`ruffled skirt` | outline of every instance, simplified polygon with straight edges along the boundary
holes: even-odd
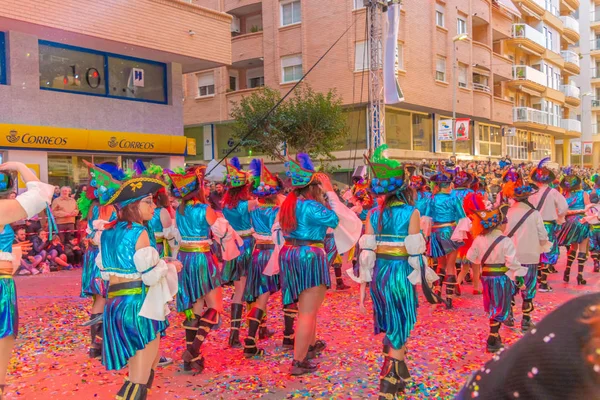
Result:
[[[556,222],[552,221],[544,221],[544,226],[548,235],[548,240],[553,243],[550,251],[546,253],[542,253],[540,257],[540,262],[543,264],[555,265],[557,263],[559,255],[559,247],[557,238],[558,230],[558,226]]]
[[[242,277],[246,277],[251,266],[253,249],[254,249],[255,240],[253,236],[245,236],[243,239],[243,245],[240,249],[241,253],[237,258],[226,262],[223,268],[221,280],[222,280],[223,284],[231,284],[236,281],[239,281]]]
[[[96,258],[99,252],[99,247],[91,245],[84,254],[83,261],[81,289],[81,297],[84,297],[96,295],[106,297],[106,292],[108,283],[102,279],[100,271],[96,263]]]
[[[11,336],[17,337],[18,331],[18,325],[19,319],[18,314],[17,293],[15,283],[12,277],[8,276],[0,276],[0,339]]]
[[[580,243],[590,236],[590,225],[581,221],[583,214],[578,214],[574,215],[566,216],[566,221],[563,225],[557,236],[558,246],[569,246],[573,244]]]
[[[268,276],[263,274],[263,270],[267,265],[273,252],[273,248],[265,248],[269,245],[256,245],[252,255],[252,262],[249,269],[244,294],[244,301],[251,303],[255,302],[260,295],[267,293],[274,294],[280,289],[279,276],[277,275]]]
[[[408,276],[413,270],[408,263],[407,258],[386,257],[385,259],[378,256],[376,260],[373,275],[373,279],[370,285],[373,302],[375,335],[384,331],[386,335],[384,343],[395,349],[400,349],[405,345],[417,319],[417,299],[415,288],[408,280]]]
[[[337,247],[336,247],[334,238],[333,234],[327,234],[324,240],[324,249],[326,253],[327,259],[327,264],[328,266],[332,266],[336,260],[338,256]]]
[[[509,277],[505,275],[499,276],[482,276],[483,296],[484,309],[490,319],[500,322],[505,321],[508,317],[510,312],[513,287],[512,283]]]
[[[180,250],[177,257],[184,267],[178,274],[177,308],[177,312],[183,312],[192,308],[193,304],[213,290],[221,286],[220,272],[215,258],[211,252],[188,252]]]
[[[296,246],[284,245],[279,256],[282,299],[284,305],[294,303],[298,301],[300,293],[307,289],[318,286],[325,285],[328,289],[331,285],[331,281],[326,254],[323,247],[311,246]]]
[[[446,227],[436,228],[432,228],[432,232],[427,247],[427,256],[435,258],[442,257],[457,250],[466,243],[462,242],[456,242],[451,240],[451,239],[455,226],[448,226]]]
[[[152,341],[164,334],[168,325],[168,321],[155,321],[138,315],[144,302],[145,294],[140,293],[121,296],[107,299],[103,319],[103,349],[102,364],[109,370],[119,370],[126,366],[129,359],[134,356],[136,352],[143,349]]]

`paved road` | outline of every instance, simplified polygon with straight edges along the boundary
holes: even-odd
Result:
[[[245,360],[240,351],[226,348],[228,331],[224,328],[211,333],[205,347],[207,369],[203,374],[194,376],[181,370],[180,357],[183,351],[183,316],[172,313],[170,317],[171,327],[161,345],[163,354],[174,358],[176,363],[159,371],[149,399],[275,399],[298,398],[347,399],[373,398],[376,394],[381,361],[381,337],[373,336],[371,314],[361,315],[357,308],[358,286],[354,284],[349,292],[328,292],[319,324],[320,337],[328,342],[328,348],[320,358],[321,368],[315,375],[293,378],[286,375],[292,355],[280,348],[282,324],[279,294],[273,297],[269,312],[269,325],[278,334],[262,344],[269,354],[262,360]],[[17,278],[21,319],[20,335],[9,371],[7,399],[111,399],[122,384],[126,371],[106,372],[97,360],[88,360],[86,353],[89,340],[87,330],[78,326],[87,319],[91,300],[79,298],[81,270],[39,276]],[[488,325],[483,313],[481,296],[471,296],[471,286],[465,286],[462,297],[455,301],[456,309],[450,311],[421,302],[418,323],[409,342],[408,364],[415,379],[409,387],[406,399],[451,399],[473,369],[480,367],[490,356],[483,351]],[[600,288],[600,274],[588,273],[588,286],[578,286],[573,282],[567,286],[560,281],[562,274],[553,274],[550,281],[556,290],[552,293],[539,293],[535,303],[534,320],[538,320],[558,305],[571,298]],[[512,343],[521,336],[520,332],[503,328],[501,332],[505,342]],[[558,267],[563,271],[564,255]],[[590,260],[586,270],[591,271]],[[225,297],[231,297],[228,288]],[[516,308],[520,311],[520,299]]]

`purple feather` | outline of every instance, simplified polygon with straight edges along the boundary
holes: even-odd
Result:
[[[124,180],[125,178],[125,174],[123,170],[119,168],[113,163],[105,163],[97,165],[98,167],[111,175],[113,179],[120,181]]]
[[[550,157],[547,157],[543,159],[538,163],[538,168],[540,168],[540,169],[545,166],[544,165],[550,161]]]
[[[314,171],[314,166],[311,159],[309,155],[305,153],[298,153],[296,157],[297,160],[301,167],[306,170],[310,171]]]
[[[250,171],[254,178],[255,177],[260,177],[261,175],[262,163],[260,159],[253,159],[250,163],[249,167]]]
[[[139,160],[136,160],[133,166],[133,170],[135,171],[136,175],[142,175],[146,170],[146,168],[142,160],[141,159],[137,159]]]
[[[238,157],[233,157],[229,162],[229,164],[233,166],[239,170],[241,170],[241,165],[239,160]]]

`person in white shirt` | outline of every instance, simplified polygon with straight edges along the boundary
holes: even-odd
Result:
[[[540,262],[540,255],[552,245],[548,241],[548,235],[541,215],[527,199],[538,190],[524,182],[523,178],[519,175],[516,181],[505,182],[503,189],[504,194],[515,201],[510,207],[507,214],[507,223],[504,234],[512,240],[516,250],[516,256],[522,266],[527,268],[527,273],[524,278],[517,280],[523,301],[522,307],[523,317],[521,323],[521,330],[525,333],[536,326],[531,320],[531,314],[534,309],[533,302],[536,292],[538,267]]]
[[[467,258],[473,263],[475,268],[482,267],[482,279],[484,308],[489,317],[490,331],[486,344],[488,352],[496,352],[503,347],[499,332],[501,325],[510,315],[513,286],[510,280],[515,280],[517,276],[525,276],[528,270],[521,266],[516,256],[516,250],[511,240],[502,234],[505,222],[505,213],[508,206],[504,205],[499,208],[488,211],[479,211],[471,215],[472,225],[472,232],[475,239],[467,254]]]
[[[557,236],[559,229],[559,225],[564,222],[564,218],[569,208],[564,196],[555,189],[549,186],[556,178],[554,172],[545,166],[549,158],[545,158],[540,162],[536,168],[532,168],[530,175],[530,180],[538,186],[539,191],[528,198],[530,202],[540,213],[544,222],[544,226],[548,235],[548,240],[553,244],[548,252],[544,252],[540,257],[538,290],[541,292],[549,292],[553,289],[547,284],[547,278],[549,273],[557,272],[554,266],[558,262],[559,250]]]

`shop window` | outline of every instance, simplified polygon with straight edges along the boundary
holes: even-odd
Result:
[[[162,103],[166,103],[167,99],[166,68],[165,64],[118,57],[108,56],[109,86],[110,96]]]
[[[282,57],[281,61],[282,69],[282,83],[295,82],[301,79],[303,73],[302,68],[302,55],[296,55],[294,56]]]
[[[526,131],[518,130],[515,136],[510,137],[506,137],[507,153],[510,159],[517,160],[528,160],[528,134]]]
[[[532,161],[538,161],[546,157],[550,157],[552,153],[552,139],[550,135],[539,134],[531,133],[531,140],[533,144],[533,150],[531,154]]]
[[[483,156],[494,157],[502,157],[502,138],[500,128],[492,126],[480,124],[478,126],[479,148],[479,155]]]
[[[411,127],[412,123],[411,118],[411,113],[392,109],[386,109],[385,122],[386,142],[391,148],[396,149],[411,150]]]
[[[215,93],[214,74],[211,70],[210,72],[199,74],[197,74],[198,90],[198,97],[204,97],[213,96]]]
[[[416,114],[416,113],[412,115],[412,122],[413,146],[412,150],[417,151],[431,151],[431,147],[433,131],[433,120],[430,114]]]
[[[281,1],[281,26],[285,26],[295,24],[301,22],[301,2],[302,1],[299,0]]]
[[[466,140],[456,140],[456,154],[462,154],[473,155],[473,137],[472,124],[470,127],[469,138]],[[441,152],[449,153],[453,153],[453,143],[450,139],[450,141],[440,141],[440,146]],[[442,119],[452,119],[449,117],[445,117],[439,117]]]
[[[87,185],[90,179],[88,169],[82,160],[97,164],[108,162],[112,162],[119,165],[119,156],[106,156],[86,155],[80,156],[48,154],[48,183],[57,186],[67,186],[71,187],[74,193],[79,186],[84,184]]]
[[[0,32],[0,84],[6,84],[6,51],[5,34],[2,32]]]

